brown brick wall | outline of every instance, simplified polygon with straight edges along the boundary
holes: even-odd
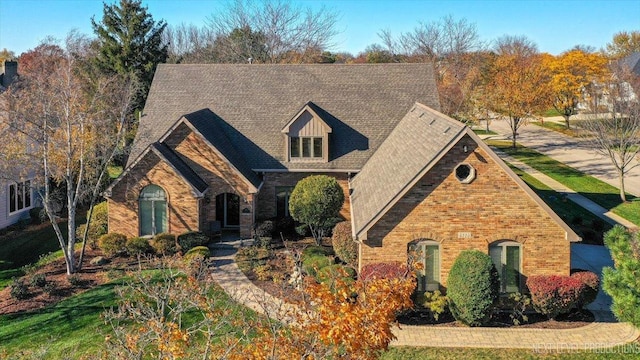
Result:
[[[413,240],[422,238],[435,240],[441,243],[441,283],[446,286],[447,276],[454,260],[463,249],[475,249],[488,253],[489,244],[499,240],[512,240],[522,244],[522,271],[524,276],[543,274],[570,274],[570,243],[565,238],[565,231],[516,184],[468,135],[463,139],[423,178],[386,214],[367,232],[368,240],[360,248],[361,265],[378,262],[398,261],[407,262],[407,244]],[[454,167],[463,162],[472,165],[476,170],[476,179],[469,184],[462,184],[455,178]],[[461,147],[466,144],[470,152],[464,153]],[[471,233],[470,239],[459,233]]]
[[[165,163],[158,158],[154,153],[150,152],[112,189],[112,196],[108,199],[109,221],[109,232],[121,233],[129,237],[139,236],[138,203],[139,194],[144,187],[150,184],[158,185],[165,190],[168,202],[168,232],[176,234],[199,229],[199,199],[195,198],[191,191],[191,187]]]
[[[281,186],[295,186],[297,182],[306,177],[313,175],[321,175],[317,173],[286,172],[280,173],[264,173],[264,183],[257,198],[257,219],[268,219],[276,216],[276,187]],[[350,220],[350,212],[349,189],[348,174],[344,173],[324,173],[323,175],[327,175],[335,178],[344,191],[345,202],[339,214],[346,220]]]

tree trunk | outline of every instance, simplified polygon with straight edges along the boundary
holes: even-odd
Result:
[[[488,135],[490,130],[489,127],[489,119],[486,119],[486,131]]]
[[[515,151],[516,147],[516,140],[518,127],[519,119],[515,118],[514,117],[511,121],[512,137],[512,147]]]
[[[76,210],[70,200],[68,211],[68,229],[67,252],[67,265],[66,263],[67,271],[67,275],[70,275],[76,272],[75,260],[75,238]]]
[[[620,185],[620,196],[622,201],[624,202],[628,201],[626,199],[625,187],[624,182],[624,173],[620,170],[618,170],[619,181]]]
[[[569,119],[571,115],[563,114],[563,116],[565,120],[566,128],[569,129],[570,129],[570,124]]]

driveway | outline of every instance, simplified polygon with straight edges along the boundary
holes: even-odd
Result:
[[[615,168],[606,157],[597,153],[589,148],[583,139],[575,138],[534,125],[530,124],[520,128],[518,134],[517,141],[523,145],[551,157],[580,171],[593,176],[614,186],[619,189],[619,182]],[[625,184],[626,192],[640,197],[640,166],[636,166],[625,177]],[[511,139],[511,131],[507,120],[495,120],[490,124],[490,129]]]

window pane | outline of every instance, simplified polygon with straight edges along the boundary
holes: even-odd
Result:
[[[313,141],[313,156],[318,158],[323,156],[322,151],[323,151],[322,138],[314,138]]]
[[[155,234],[162,233],[167,231],[167,216],[166,201],[153,201],[154,206]]]
[[[311,140],[313,139],[309,138],[302,138],[302,157],[311,157]]]
[[[30,181],[28,180],[26,181],[25,182],[25,207],[30,207],[31,205],[31,194]]]
[[[24,187],[23,183],[18,183],[17,188],[17,195],[16,193],[17,201],[17,210],[21,210],[24,209],[24,201],[23,203],[24,197]]]
[[[506,246],[506,257],[505,278],[505,292],[516,292],[520,290],[520,246]]]
[[[416,271],[417,282],[417,286],[416,290],[421,292],[426,291],[426,278],[425,274],[426,272],[426,268],[424,262],[425,261],[424,246],[420,243],[410,243],[408,249],[408,255],[411,261],[421,265],[421,269]]]
[[[502,268],[503,270],[502,261],[502,247],[498,246],[491,246],[490,249],[490,256],[496,268],[499,275],[501,287],[501,291],[503,291],[503,277]]]
[[[290,155],[292,158],[296,157],[300,157],[300,138],[296,137],[291,137],[290,140]]]
[[[436,245],[425,245],[425,270],[426,286],[426,290],[431,291],[438,290],[439,286],[440,271],[439,247]]]
[[[140,216],[140,236],[149,235],[153,235],[152,211],[152,201],[141,200],[140,203],[139,218]]]
[[[291,187],[276,187],[276,217],[281,218],[289,216],[289,197],[293,188]]]
[[[12,184],[10,185],[9,186],[9,204],[10,212],[12,212],[16,211],[16,184]]]

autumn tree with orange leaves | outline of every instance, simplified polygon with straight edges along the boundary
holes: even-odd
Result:
[[[566,128],[570,130],[570,125],[569,118],[577,113],[578,104],[584,101],[588,92],[589,87],[596,83],[600,82],[607,77],[607,58],[601,54],[597,53],[587,53],[579,49],[575,49],[564,53],[556,57],[549,55],[545,55],[544,59],[546,65],[551,73],[550,84],[553,95],[553,106],[565,119]]]
[[[498,40],[496,51],[497,55],[492,63],[485,79],[485,89],[488,95],[486,100],[488,109],[506,118],[509,123],[512,134],[512,147],[516,148],[517,133],[521,126],[525,125],[530,117],[547,109],[552,104],[552,93],[549,84],[550,74],[543,61],[543,57],[537,50],[537,46],[524,37],[518,37],[506,36]]]

